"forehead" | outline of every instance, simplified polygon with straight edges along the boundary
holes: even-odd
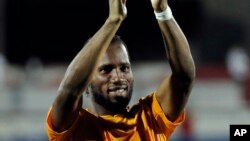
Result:
[[[112,43],[107,50],[103,58],[102,60],[101,58],[100,65],[104,64],[108,64],[125,63],[130,63],[127,50],[125,46],[122,43],[118,42],[116,43]]]

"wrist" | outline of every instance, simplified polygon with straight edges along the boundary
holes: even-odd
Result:
[[[121,18],[115,18],[109,17],[106,21],[113,24],[118,24],[122,23],[123,19]]]
[[[124,19],[124,17],[120,16],[109,16],[107,20],[108,22],[115,23],[121,23]]]
[[[154,10],[154,12],[156,19],[160,21],[164,21],[169,20],[173,18],[172,12],[169,6],[168,6],[163,10]]]

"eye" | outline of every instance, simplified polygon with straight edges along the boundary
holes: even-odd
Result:
[[[129,72],[130,68],[130,66],[128,65],[122,65],[120,69],[122,72]]]
[[[112,71],[113,67],[111,66],[104,66],[100,68],[99,71],[101,74],[108,74]]]

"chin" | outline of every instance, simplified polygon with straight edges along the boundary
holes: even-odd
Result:
[[[126,108],[130,101],[130,98],[126,97],[122,97],[119,96],[115,97],[115,98],[114,102],[111,102],[115,105],[114,106],[122,107]]]
[[[97,103],[106,109],[110,109],[108,110],[115,112],[113,113],[118,113],[122,111],[124,111],[124,109],[126,109],[130,101],[132,93],[132,92],[131,88],[128,92],[127,90],[126,93],[121,95],[117,95],[113,93],[105,93],[105,94],[110,96],[106,97],[102,94],[97,92],[93,92],[93,100],[96,104]]]

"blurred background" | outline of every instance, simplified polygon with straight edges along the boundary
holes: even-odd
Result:
[[[86,40],[93,35],[102,25],[108,15],[108,2],[95,0],[90,1],[78,0],[0,0],[0,141],[47,141],[45,126],[46,114],[56,95],[57,88],[69,63],[81,48]],[[188,39],[197,70],[197,78],[187,108],[187,118],[183,125],[179,127],[173,135],[170,141],[229,141],[229,128],[231,124],[250,124],[250,63],[249,59],[250,51],[250,17],[249,12],[250,0],[202,0],[169,0],[169,4],[177,21]],[[161,35],[150,4],[149,0],[139,0],[135,1],[128,1],[127,5],[128,11],[128,16],[117,33],[127,44],[131,59],[135,80],[134,96],[131,101],[131,105],[141,97],[151,93],[156,89],[162,78],[170,73],[170,69],[166,60]],[[88,105],[87,96],[85,100]]]

